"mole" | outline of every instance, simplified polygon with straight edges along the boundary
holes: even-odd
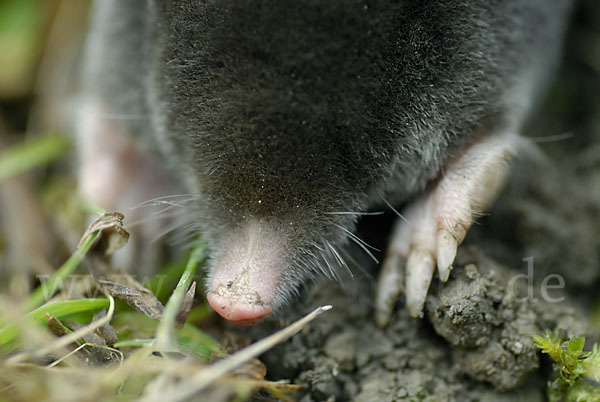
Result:
[[[493,203],[509,172],[509,162],[527,142],[518,134],[529,112],[538,103],[557,66],[572,0],[293,0],[96,0],[84,51],[77,125],[80,192],[87,200],[108,209],[124,211],[147,200],[165,200],[182,210],[178,225],[193,233],[202,233],[210,250],[206,287],[207,300],[217,313],[237,325],[253,325],[294,300],[302,283],[322,275],[334,278],[349,267],[343,246],[352,241],[369,253],[366,242],[355,234],[356,221],[366,212],[378,208],[398,208],[399,216],[383,262],[375,297],[377,322],[384,326],[402,288],[410,315],[419,317],[436,270],[440,280],[447,281],[457,251],[474,219]],[[138,243],[144,243],[162,231],[159,224],[141,220]]]

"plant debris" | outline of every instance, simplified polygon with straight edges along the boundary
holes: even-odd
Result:
[[[123,224],[124,215],[119,212],[106,212],[90,224],[82,236],[77,247],[81,248],[87,239],[95,233],[98,232],[93,249],[96,254],[106,255],[110,255],[115,251],[123,247],[127,244],[130,234],[124,229]]]
[[[113,280],[97,279],[100,286],[109,294],[122,300],[137,311],[153,319],[159,320],[165,307],[158,300],[151,292],[138,282],[130,275],[126,274],[112,274],[107,277]],[[126,283],[127,284],[118,283],[117,281]]]

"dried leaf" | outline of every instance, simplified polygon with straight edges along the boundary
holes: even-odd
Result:
[[[124,301],[137,311],[153,319],[157,320],[161,317],[164,307],[151,291],[145,288],[130,275],[126,274],[110,274],[107,278],[111,280],[99,279],[98,282],[107,293]]]
[[[45,316],[47,320],[47,327],[51,332],[57,336],[61,336],[65,335],[69,332],[67,328],[57,319],[53,316],[49,314],[46,314]]]
[[[87,238],[97,231],[99,232],[93,250],[98,253],[111,255],[110,254],[126,245],[129,238],[129,233],[124,229],[123,224],[124,215],[118,212],[109,212],[104,214],[90,224],[79,241],[78,248],[85,242]]]
[[[189,316],[192,310],[195,293],[196,287],[196,282],[194,281],[187,292],[182,303],[180,310],[176,316],[175,327],[179,329],[183,328],[183,327]]]

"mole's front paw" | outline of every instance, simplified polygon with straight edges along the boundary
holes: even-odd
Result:
[[[396,300],[403,286],[406,298],[406,305],[411,316],[417,317],[421,314],[436,265],[440,279],[444,282],[448,280],[458,246],[463,240],[475,217],[486,209],[495,198],[504,181],[508,171],[508,163],[519,141],[516,135],[503,134],[489,136],[479,140],[465,149],[463,153],[449,163],[434,184],[423,194],[414,200],[397,223],[379,277],[376,298],[376,322],[382,326],[388,322]],[[401,269],[405,262],[405,271]]]

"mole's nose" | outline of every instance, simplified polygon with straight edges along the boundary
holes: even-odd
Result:
[[[268,305],[255,303],[244,300],[234,300],[209,292],[207,296],[208,302],[215,311],[224,318],[236,325],[241,326],[251,326],[256,324],[260,321],[268,316],[272,313],[272,307]]]

